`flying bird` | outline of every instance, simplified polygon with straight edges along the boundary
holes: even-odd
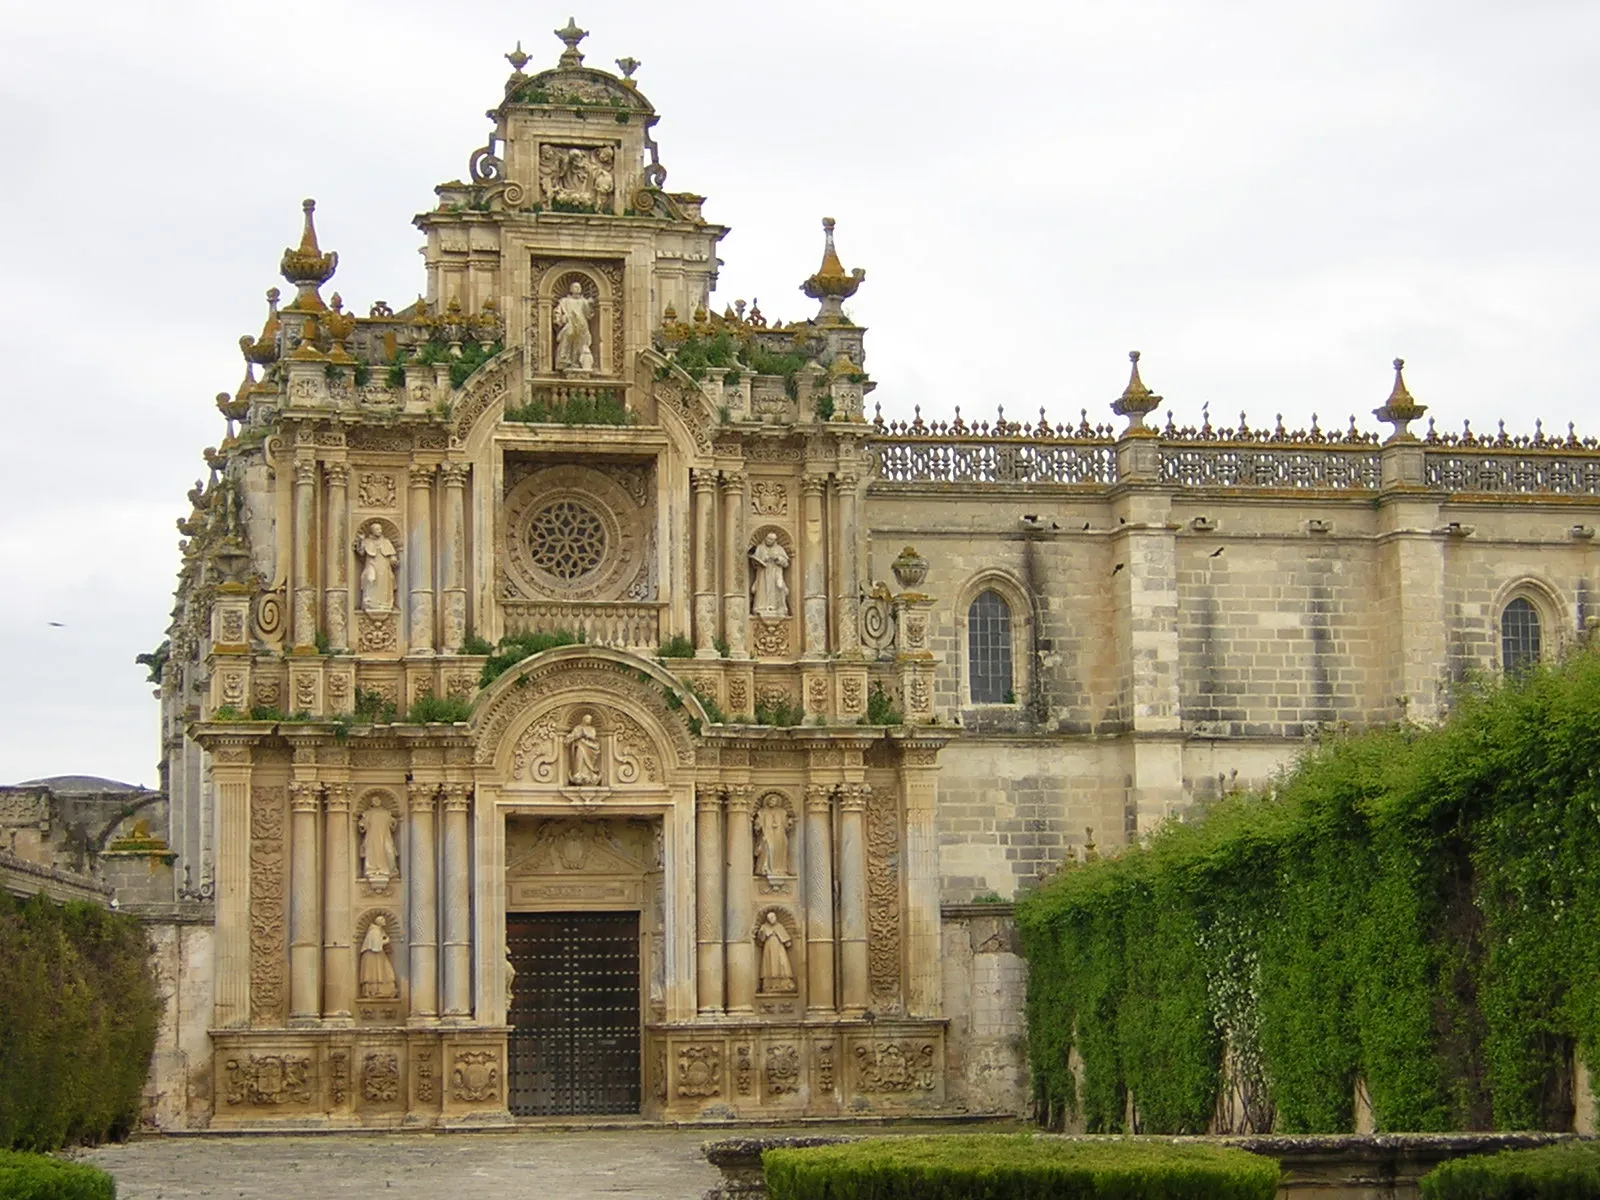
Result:
[[[1086,521],[1082,527],[1083,531],[1088,531],[1091,526],[1091,522]]]
[[[1111,573],[1113,576],[1125,568],[1125,563],[1120,562],[1115,565]]]
[[[1215,558],[1221,556],[1224,552],[1225,547],[1219,547],[1208,556],[1211,558]]]
[[[46,623],[52,627],[65,627],[63,622],[55,621],[50,621]]]

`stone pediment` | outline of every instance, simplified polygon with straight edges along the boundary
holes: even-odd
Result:
[[[505,105],[534,105],[558,107],[601,107],[653,113],[654,109],[638,90],[609,73],[595,69],[558,67],[518,79],[515,75],[507,81]]]

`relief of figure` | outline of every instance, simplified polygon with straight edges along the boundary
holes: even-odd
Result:
[[[573,279],[566,294],[556,303],[554,314],[556,337],[556,369],[588,372],[594,369],[591,324],[596,302],[584,295],[582,284]]]
[[[358,824],[362,835],[360,849],[364,877],[381,890],[396,873],[397,853],[395,842],[396,818],[389,808],[380,802],[374,802],[360,816]]]
[[[514,997],[515,993],[514,982],[517,973],[512,961],[510,946],[506,946],[504,967],[505,973],[505,1006],[508,1013],[514,1006]]]
[[[751,591],[753,609],[756,615],[763,617],[785,617],[789,615],[789,591],[785,573],[790,564],[789,555],[779,543],[776,532],[768,532],[763,540],[752,549],[749,556],[755,569]]]
[[[763,993],[795,992],[796,984],[788,948],[792,941],[792,936],[779,920],[776,910],[768,910],[762,923],[757,930],[757,937],[762,942],[761,953],[760,988]]]
[[[386,535],[381,522],[372,521],[356,539],[355,550],[362,563],[359,581],[359,609],[371,613],[386,613],[395,610],[395,585],[398,557],[394,544]]]
[[[770,881],[776,878],[791,876],[789,857],[789,828],[792,819],[787,809],[775,800],[762,806],[755,815],[757,839],[756,872]]]
[[[581,719],[566,735],[564,741],[569,753],[568,785],[580,787],[597,786],[601,785],[600,762],[600,747],[598,733],[594,726],[592,715],[586,713]]]
[[[361,999],[392,999],[398,997],[398,983],[389,953],[390,940],[384,916],[378,915],[368,928],[361,947],[358,971],[358,994]]]

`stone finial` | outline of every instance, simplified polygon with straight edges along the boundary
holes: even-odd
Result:
[[[1426,407],[1417,403],[1407,389],[1403,377],[1404,359],[1396,358],[1393,362],[1395,377],[1394,385],[1385,404],[1372,412],[1382,422],[1392,425],[1393,431],[1387,442],[1416,440],[1408,428],[1410,422],[1419,418],[1426,412]]]
[[[555,35],[564,43],[565,47],[558,61],[561,67],[574,68],[581,66],[584,57],[578,48],[579,43],[588,36],[588,32],[578,27],[571,16],[565,27],[554,31]]]
[[[838,323],[842,317],[842,302],[856,292],[866,276],[864,269],[856,268],[847,274],[837,254],[834,241],[835,220],[827,216],[822,222],[825,238],[824,254],[818,270],[801,285],[801,290],[808,296],[821,302],[819,319],[825,323]]]
[[[512,66],[515,75],[520,77],[523,73],[523,67],[530,61],[530,57],[524,52],[518,40],[513,51],[508,53],[504,56]]]
[[[304,220],[302,238],[298,248],[285,250],[280,263],[280,271],[284,278],[298,288],[297,296],[288,309],[294,311],[321,311],[325,308],[317,289],[334,275],[339,260],[336,252],[323,253],[319,247],[313,219],[315,204],[314,199],[305,199],[303,203]]]
[[[929,568],[929,562],[908,544],[891,564],[892,571],[903,589],[912,590],[920,586],[925,579]]]
[[[614,60],[616,65],[622,73],[625,80],[631,83],[634,74],[643,63],[630,55]]]
[[[1142,381],[1139,371],[1140,352],[1135,350],[1128,354],[1132,365],[1129,381],[1121,395],[1111,406],[1114,414],[1129,417],[1129,423],[1122,436],[1153,436],[1155,432],[1144,424],[1144,418],[1161,404],[1162,397],[1153,393]]]
[[[239,343],[247,363],[265,366],[275,362],[278,356],[277,340],[280,328],[278,313],[279,290],[274,287],[267,290],[268,313],[259,337],[253,339],[248,335],[241,336]]]

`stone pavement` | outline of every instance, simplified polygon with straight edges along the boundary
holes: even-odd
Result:
[[[748,1131],[733,1127],[714,1126],[691,1129],[648,1127],[571,1132],[528,1129],[510,1133],[433,1133],[153,1137],[83,1152],[81,1158],[111,1172],[117,1182],[119,1200],[314,1200],[326,1196],[350,1200],[595,1200],[619,1196],[655,1200],[697,1200],[720,1176],[699,1154],[702,1143]]]

